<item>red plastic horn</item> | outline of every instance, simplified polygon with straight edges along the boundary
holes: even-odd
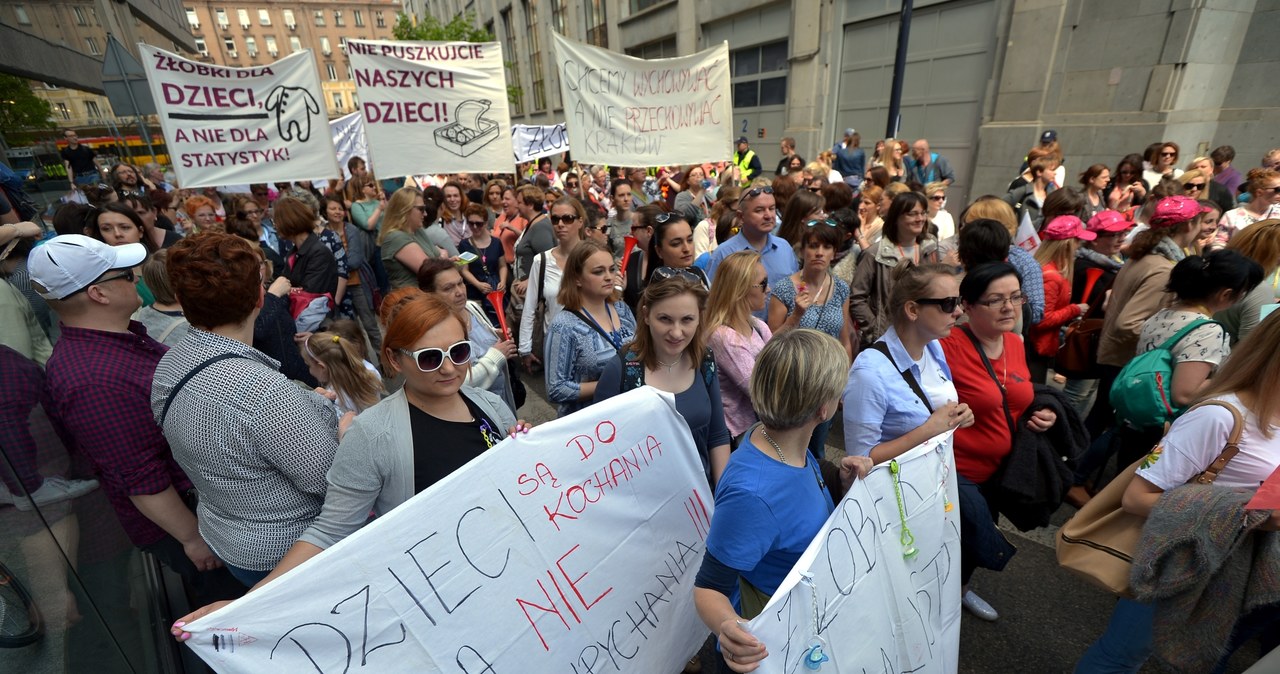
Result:
[[[506,321],[504,309],[504,292],[496,290],[486,294],[486,297],[494,308],[498,319],[499,325],[505,339],[511,339],[510,332]]]
[[[638,240],[633,236],[628,235],[624,237],[625,244],[624,249],[624,253],[621,259],[620,268],[620,274],[625,276],[627,265],[631,254],[638,244]]]

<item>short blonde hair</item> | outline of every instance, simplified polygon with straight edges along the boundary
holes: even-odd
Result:
[[[794,329],[776,336],[767,343],[758,355],[750,382],[750,396],[759,419],[769,428],[784,430],[798,427],[814,418],[821,406],[838,398],[843,390],[850,363],[846,350],[837,340],[826,334],[812,329]]]

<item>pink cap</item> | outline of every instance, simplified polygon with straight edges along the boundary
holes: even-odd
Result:
[[[1088,241],[1096,239],[1097,235],[1086,228],[1084,223],[1078,217],[1070,215],[1064,215],[1053,218],[1039,233],[1041,240],[1065,240],[1073,238]]]
[[[1157,204],[1154,212],[1149,221],[1149,225],[1153,228],[1166,228],[1175,226],[1188,221],[1203,213],[1207,212],[1212,209],[1202,206],[1194,199],[1180,195],[1163,198]]]
[[[1091,217],[1087,224],[1087,228],[1093,232],[1121,232],[1126,230],[1133,226],[1133,223],[1126,218],[1122,213],[1114,210],[1107,209],[1098,212]]]

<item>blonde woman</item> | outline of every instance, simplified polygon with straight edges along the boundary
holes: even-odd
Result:
[[[388,201],[377,242],[381,249],[380,254],[392,289],[417,285],[417,270],[427,258],[447,257],[446,252],[433,243],[424,227],[435,219],[434,214],[427,213],[422,194],[416,188],[402,188],[394,193]]]
[[[750,396],[750,380],[757,356],[773,335],[767,324],[751,314],[765,309],[768,289],[768,275],[757,252],[746,249],[732,254],[721,263],[708,299],[705,317],[708,344],[713,352],[720,371],[720,389],[726,424],[732,437],[737,438],[758,421]]]

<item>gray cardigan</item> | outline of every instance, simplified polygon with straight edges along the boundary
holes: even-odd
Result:
[[[359,415],[342,438],[327,476],[327,489],[322,511],[298,539],[327,549],[366,524],[370,510],[382,515],[414,496],[413,440],[407,399],[402,388]],[[484,390],[464,386],[460,392],[495,422],[502,432],[515,425],[516,418],[500,397]]]

